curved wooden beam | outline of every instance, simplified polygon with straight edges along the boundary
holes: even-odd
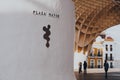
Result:
[[[72,0],[75,2],[76,18],[76,29],[75,46],[75,50],[79,51],[83,50],[83,52],[84,52],[88,51],[88,53],[90,49],[92,44],[97,36],[104,30],[115,25],[120,24],[120,6],[117,5],[119,4],[117,4],[112,0]]]

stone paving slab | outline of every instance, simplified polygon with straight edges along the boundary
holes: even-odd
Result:
[[[105,79],[105,74],[103,73],[91,73],[83,74],[85,73],[78,74],[78,72],[75,72],[75,77],[76,75],[77,80],[120,80],[120,72],[109,72],[108,75],[108,79]]]

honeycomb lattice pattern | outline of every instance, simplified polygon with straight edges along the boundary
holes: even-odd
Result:
[[[75,32],[76,36],[75,34],[75,51],[81,52],[79,51],[83,50],[85,54],[86,51],[90,52],[89,51],[93,42],[98,35],[104,30],[115,25],[120,24],[120,9],[119,2],[114,2],[118,0],[73,0],[75,4],[76,21]]]

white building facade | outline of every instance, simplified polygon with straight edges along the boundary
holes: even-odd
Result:
[[[105,38],[103,42],[103,64],[105,60],[107,60],[109,64],[109,67],[112,68],[120,68],[120,52],[119,54],[120,50],[120,46],[119,48],[120,44],[120,43],[115,41],[112,37],[109,36]]]
[[[115,55],[116,54],[115,51],[115,44],[114,40],[110,37],[106,37],[106,38],[103,43],[103,48],[104,46],[103,50],[104,48],[103,52],[104,50],[103,55],[104,53],[103,57],[103,61],[107,60],[108,64],[109,62],[109,67],[111,68],[115,67],[114,63]]]
[[[115,41],[113,38],[107,35],[104,36],[106,36],[104,39],[100,39],[100,35],[96,40],[96,42],[101,42],[102,47],[101,45],[102,48],[103,46],[103,64],[104,66],[104,62],[106,59],[109,64],[109,67],[112,68],[120,68],[120,52],[119,54],[120,50],[120,46],[119,48],[120,44],[120,43]],[[91,47],[95,47],[100,46],[96,44],[95,46],[95,44]]]

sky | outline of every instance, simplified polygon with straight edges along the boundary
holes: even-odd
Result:
[[[105,32],[106,34],[111,36],[115,41],[120,43],[120,24],[115,26],[114,26],[105,30]]]

